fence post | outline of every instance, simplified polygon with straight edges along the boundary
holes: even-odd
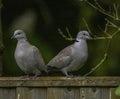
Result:
[[[1,17],[1,12],[2,4],[2,0],[0,0],[0,77],[2,74],[2,68],[3,64],[2,63],[2,59],[3,47],[3,43],[2,34],[2,30]]]

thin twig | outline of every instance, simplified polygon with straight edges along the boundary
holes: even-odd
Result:
[[[85,25],[86,26],[88,31],[89,31],[90,34],[92,34],[92,33],[85,19],[83,17],[83,21]]]
[[[115,4],[113,6],[115,11],[115,15],[116,19],[119,19],[118,12],[119,5]]]
[[[103,59],[93,68],[92,68],[90,72],[86,73],[83,77],[85,77],[89,75],[99,67],[101,66],[106,59],[107,58],[107,54],[105,52]]]
[[[63,33],[59,27],[58,30],[58,31],[61,36],[66,39],[66,37]]]
[[[107,22],[104,32],[108,37],[98,37],[95,35],[94,34],[94,38],[90,40],[94,40],[105,39],[111,39],[112,38],[111,35],[106,32],[107,30],[108,24]],[[92,34],[93,34],[90,29],[85,19],[83,17],[83,21],[85,25],[86,26],[88,31]]]
[[[112,37],[110,36],[108,37],[98,37],[90,39],[92,40],[101,40],[108,39],[112,39]]]
[[[69,36],[70,37],[65,36],[63,32],[62,32],[60,28],[58,28],[58,31],[61,36],[66,40],[71,41],[75,40],[75,38],[72,38],[71,34],[70,34],[68,29],[66,29]]]
[[[100,9],[100,7],[97,7],[91,3],[87,0],[83,0],[92,7],[97,10],[103,14],[108,16],[113,19],[118,20],[120,21],[120,20],[117,16],[117,18],[114,16],[110,14],[105,10],[102,9],[104,8]],[[97,5],[98,5],[98,4],[97,3]]]
[[[105,25],[104,33],[106,33],[108,29],[108,23],[109,25],[108,21]]]
[[[69,37],[68,37],[72,42],[73,38],[70,33],[68,28],[66,26],[66,30],[67,32]]]
[[[116,31],[116,32],[112,34],[112,38],[113,37],[119,32],[120,32],[120,30]]]
[[[110,34],[108,33],[107,32],[109,23],[107,22],[105,26],[104,32],[107,36],[112,38]]]
[[[116,25],[110,21],[106,18],[105,20],[111,25],[113,25],[111,26],[117,29],[120,30],[119,26]]]
[[[71,41],[75,40],[75,38],[73,38],[69,33],[70,37],[65,36],[63,32],[59,29],[58,30],[59,34],[66,40]],[[105,37],[96,37],[98,36],[95,37],[89,40],[101,40],[104,39],[102,40],[107,39],[112,39],[112,37],[111,36]]]
[[[98,7],[99,9],[100,7],[101,11],[105,11],[106,10],[102,7],[101,6],[97,1],[98,0],[94,0],[96,4]]]

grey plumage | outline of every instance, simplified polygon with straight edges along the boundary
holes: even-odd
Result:
[[[27,38],[25,32],[22,30],[17,30],[14,32],[14,36],[13,34],[12,38],[16,38],[18,40],[14,55],[15,57],[16,62],[20,69],[28,75],[33,74],[36,76],[40,75],[42,70],[44,70],[45,66],[45,64],[40,52],[39,52],[38,48],[30,44],[27,40]]]
[[[76,39],[75,43],[65,48],[56,55],[47,65],[47,67],[53,69],[51,68],[56,68],[56,69],[61,71],[61,72],[67,76],[71,76],[68,73],[68,72],[75,71],[79,69],[83,66],[86,61],[88,57],[88,50],[87,46],[86,39],[91,39],[91,38],[88,32],[86,31],[80,31],[77,36]]]

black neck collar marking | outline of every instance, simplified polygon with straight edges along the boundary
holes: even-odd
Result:
[[[80,42],[77,40],[75,40],[75,42]]]

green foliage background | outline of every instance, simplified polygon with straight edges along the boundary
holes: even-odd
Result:
[[[12,40],[11,37],[13,34],[14,30],[19,29],[23,29],[27,34],[28,39],[32,44],[37,46],[40,50],[44,58],[46,64],[48,63],[50,59],[56,55],[60,50],[69,45],[73,43],[73,41],[67,41],[61,37],[59,33],[58,32],[58,28],[62,28],[60,29],[67,35],[65,28],[68,27],[69,30],[72,36],[75,37],[77,33],[81,30],[85,30],[87,29],[83,21],[83,17],[85,19],[89,26],[89,27],[93,33],[92,35],[103,36],[104,36],[103,32],[105,25],[105,18],[110,18],[107,16],[102,14],[95,9],[88,5],[88,4],[81,0],[3,0],[2,17],[3,38],[5,47],[3,57],[3,70],[4,68],[3,74],[6,76],[14,76],[23,75],[22,71],[20,70],[15,62],[14,57],[14,52],[17,41],[16,40]],[[120,60],[119,62],[120,56],[120,48],[119,44],[120,40],[120,34],[118,33],[113,39],[109,48],[107,60],[95,71],[90,75],[99,76],[103,76],[101,75],[108,76],[108,75],[113,76],[120,75]],[[107,42],[107,40],[95,40],[93,41],[88,41],[89,55],[88,61],[85,65],[81,70],[77,71],[77,75],[82,75],[88,72],[92,68],[99,63],[99,62],[103,57],[105,49]],[[120,0],[97,0],[104,9],[109,10],[110,6],[113,6],[114,3],[120,4]],[[114,30],[113,29],[109,29],[108,33],[112,34]],[[119,21],[117,23],[119,26]]]

